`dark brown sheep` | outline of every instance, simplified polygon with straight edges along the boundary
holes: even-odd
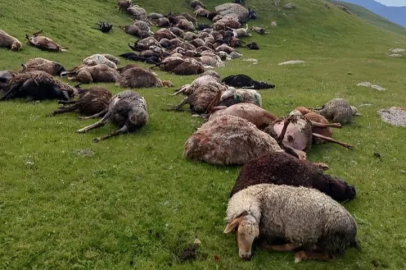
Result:
[[[122,73],[127,70],[133,68],[141,68],[136,64],[128,64],[123,67],[117,69],[118,72]]]
[[[356,189],[339,178],[324,174],[322,169],[317,165],[305,160],[300,160],[285,153],[277,152],[265,155],[252,160],[243,166],[241,170],[234,186],[231,192],[230,197],[239,191],[253,185],[266,183],[280,185],[301,186],[316,189],[328,195],[337,201],[348,201],[354,199],[356,195]]]
[[[122,73],[120,78],[116,84],[121,87],[126,88],[141,88],[158,87],[162,87],[162,82],[157,77],[157,75],[150,70],[141,68],[134,67],[126,70]]]
[[[185,61],[172,70],[172,72],[178,75],[194,75],[203,73],[205,70],[202,64],[199,62],[193,59],[190,60],[192,61]]]
[[[11,79],[18,73],[13,71],[9,71],[5,70],[7,71],[0,71],[0,91],[5,90],[6,90],[7,87],[10,80]]]
[[[52,115],[60,114],[68,112],[77,112],[82,115],[86,115],[88,116],[98,114],[102,117],[107,111],[108,106],[110,100],[112,96],[111,92],[105,88],[101,87],[94,87],[87,89],[82,89],[77,86],[79,96],[77,100],[71,101],[59,101],[58,104],[69,105],[58,109],[53,112]]]
[[[39,71],[43,71],[53,76],[60,76],[62,72],[66,71],[66,70],[60,63],[52,61],[42,58],[32,58],[34,59],[29,59],[26,63],[22,65],[23,69],[22,71],[24,72]]]
[[[76,89],[56,79],[46,72],[40,71],[31,72],[19,73],[10,79],[6,88],[6,93],[1,97],[0,101],[12,99],[17,98],[27,98],[27,101],[40,100],[48,100],[55,99],[68,100],[73,97],[76,92]]]

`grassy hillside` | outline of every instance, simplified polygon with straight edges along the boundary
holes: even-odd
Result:
[[[390,58],[387,54],[390,48],[406,48],[406,37],[378,29],[320,0],[295,0],[296,8],[291,11],[280,8],[288,1],[281,1],[281,6],[274,6],[273,1],[247,0],[247,4],[258,11],[260,18],[249,25],[268,26],[274,19],[278,24],[267,37],[255,35],[245,41],[256,41],[261,49],[256,52],[240,49],[245,58],[255,58],[260,61],[256,66],[242,59],[228,62],[226,67],[218,70],[221,75],[244,73],[257,79],[276,83],[275,90],[261,92],[265,109],[282,116],[299,106],[316,107],[335,97],[347,98],[363,114],[351,124],[335,131],[334,138],[356,145],[353,151],[331,144],[315,146],[309,151],[309,160],[329,163],[331,175],[339,176],[357,187],[357,199],[344,205],[357,219],[362,250],[350,250],[333,263],[305,262],[295,266],[292,253],[265,252],[256,247],[252,261],[244,262],[239,259],[235,236],[223,234],[225,213],[230,191],[239,171],[239,167],[221,167],[191,162],[182,158],[183,144],[201,123],[200,119],[191,117],[189,113],[178,113],[163,111],[168,105],[177,104],[183,97],[169,97],[173,89],[141,89],[136,91],[146,98],[150,115],[149,124],[137,133],[120,136],[97,144],[91,142],[93,138],[115,130],[113,124],[83,135],[74,131],[94,121],[78,121],[75,114],[45,117],[58,106],[55,102],[27,103],[21,100],[0,103],[0,165],[2,169],[0,181],[0,269],[7,269],[313,269],[405,269],[404,251],[406,247],[405,178],[404,129],[383,124],[375,112],[379,109],[394,106],[406,106],[406,78],[403,73],[406,60]],[[129,51],[127,43],[135,40],[117,28],[109,35],[90,29],[98,21],[107,20],[115,25],[129,24],[132,20],[116,10],[115,0],[73,0],[67,1],[27,0],[22,3],[15,1],[0,1],[0,27],[23,41],[25,34],[44,29],[44,34],[70,49],[65,53],[48,53],[26,46],[20,53],[0,49],[0,69],[18,69],[21,63],[32,57],[43,57],[61,62],[68,68],[79,65],[83,58],[95,53],[110,53],[116,55]],[[138,0],[138,4],[150,12],[184,11],[188,9],[184,0],[152,1]],[[196,238],[202,242],[196,261],[181,264],[177,258],[180,251]],[[160,72],[160,79],[170,79],[178,88],[196,77],[176,76]],[[385,92],[355,86],[360,81],[369,81],[387,88]],[[280,62],[294,59],[305,60],[305,65],[277,66]],[[122,90],[111,84],[102,84],[116,93]],[[80,154],[82,149],[90,149],[95,155],[85,156]],[[211,8],[226,1],[215,0],[207,4]],[[381,160],[373,156],[375,152],[381,153]]]
[[[333,2],[338,3],[347,7],[354,14],[360,18],[373,25],[382,29],[403,35],[406,35],[406,28],[405,28],[386,19],[376,14],[361,6],[345,2],[339,1],[330,1]]]

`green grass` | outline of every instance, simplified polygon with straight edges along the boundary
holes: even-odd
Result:
[[[406,28],[403,27],[384,18],[372,12],[365,8],[358,5],[340,1],[332,1],[331,2],[335,2],[345,6],[356,16],[375,26],[384,30],[390,31],[398,34],[405,35],[406,35]]]
[[[259,10],[259,19],[249,24],[265,26],[275,19],[279,24],[266,36],[255,35],[246,41],[256,41],[262,49],[256,52],[240,49],[244,56],[260,59],[258,65],[236,59],[218,72],[223,76],[240,73],[275,83],[277,88],[262,92],[264,108],[282,117],[297,106],[317,106],[334,97],[343,97],[359,108],[362,116],[355,119],[354,123],[334,132],[335,138],[355,145],[353,152],[333,144],[314,146],[309,152],[309,160],[329,163],[331,175],[339,176],[357,187],[357,199],[344,205],[357,219],[362,250],[350,250],[334,263],[306,262],[294,265],[292,253],[264,252],[255,247],[252,262],[241,262],[234,235],[223,235],[225,213],[229,194],[238,173],[239,167],[221,167],[191,162],[182,158],[183,144],[201,123],[200,119],[191,117],[189,113],[174,113],[161,110],[172,104],[177,104],[183,97],[168,97],[173,89],[141,89],[136,91],[146,98],[150,115],[149,124],[137,133],[120,136],[97,144],[92,139],[116,129],[112,124],[83,135],[74,131],[94,121],[78,121],[75,114],[45,117],[57,107],[56,102],[26,103],[23,99],[0,103],[0,165],[2,169],[0,184],[0,269],[313,269],[405,269],[404,252],[406,248],[405,181],[406,171],[404,147],[405,130],[382,123],[376,112],[381,108],[406,105],[406,79],[404,75],[405,59],[388,58],[388,50],[395,47],[406,48],[406,37],[378,29],[333,7],[328,10],[320,0],[295,0],[296,10],[286,11],[272,5],[273,1],[248,0],[247,4]],[[44,29],[44,34],[70,49],[67,53],[48,53],[26,46],[18,53],[0,49],[0,69],[18,69],[21,63],[30,58],[39,56],[58,61],[70,68],[81,63],[82,59],[94,53],[110,53],[116,55],[129,51],[126,44],[134,40],[117,28],[109,35],[90,29],[96,21],[107,20],[114,24],[129,24],[132,20],[115,10],[115,0],[97,0],[46,1],[26,0],[23,4],[16,1],[0,2],[0,27],[23,41],[25,34]],[[140,1],[136,2],[151,12],[162,12],[188,10],[183,0]],[[180,263],[175,255],[196,238],[201,240],[200,254],[195,262]],[[195,78],[170,75],[159,71],[161,79],[171,79],[178,87]],[[386,92],[355,86],[362,80],[386,87]],[[277,66],[280,62],[299,58],[307,62],[303,65]],[[91,149],[96,153],[89,157],[77,155],[77,149]],[[115,93],[122,90],[110,84],[106,86]],[[222,1],[210,1],[211,8]],[[381,160],[374,157],[374,152],[381,153]],[[220,256],[220,261],[215,261],[213,256]],[[359,107],[370,102],[371,106]]]

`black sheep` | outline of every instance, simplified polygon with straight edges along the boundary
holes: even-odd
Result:
[[[253,42],[246,45],[246,47],[247,47],[251,50],[259,50],[259,47],[257,43],[255,42]]]
[[[339,178],[324,174],[322,169],[318,166],[306,160],[300,160],[292,156],[282,153],[277,152],[251,160],[251,161],[243,166],[241,170],[234,186],[231,192],[230,197],[239,191],[253,185],[266,183],[280,185],[300,186],[317,189],[322,192],[328,195],[337,201],[348,201],[355,198],[356,192],[355,188]]]
[[[232,75],[228,76],[221,81],[225,83],[226,84],[237,88],[254,89],[258,89],[256,90],[262,89],[266,89],[275,88],[275,84],[270,84],[263,82],[256,81],[252,79],[248,76],[243,74],[238,74],[240,75]]]

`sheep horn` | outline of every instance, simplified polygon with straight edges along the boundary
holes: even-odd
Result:
[[[41,33],[43,32],[43,29],[41,30],[40,31],[33,34],[34,37],[36,37]]]

